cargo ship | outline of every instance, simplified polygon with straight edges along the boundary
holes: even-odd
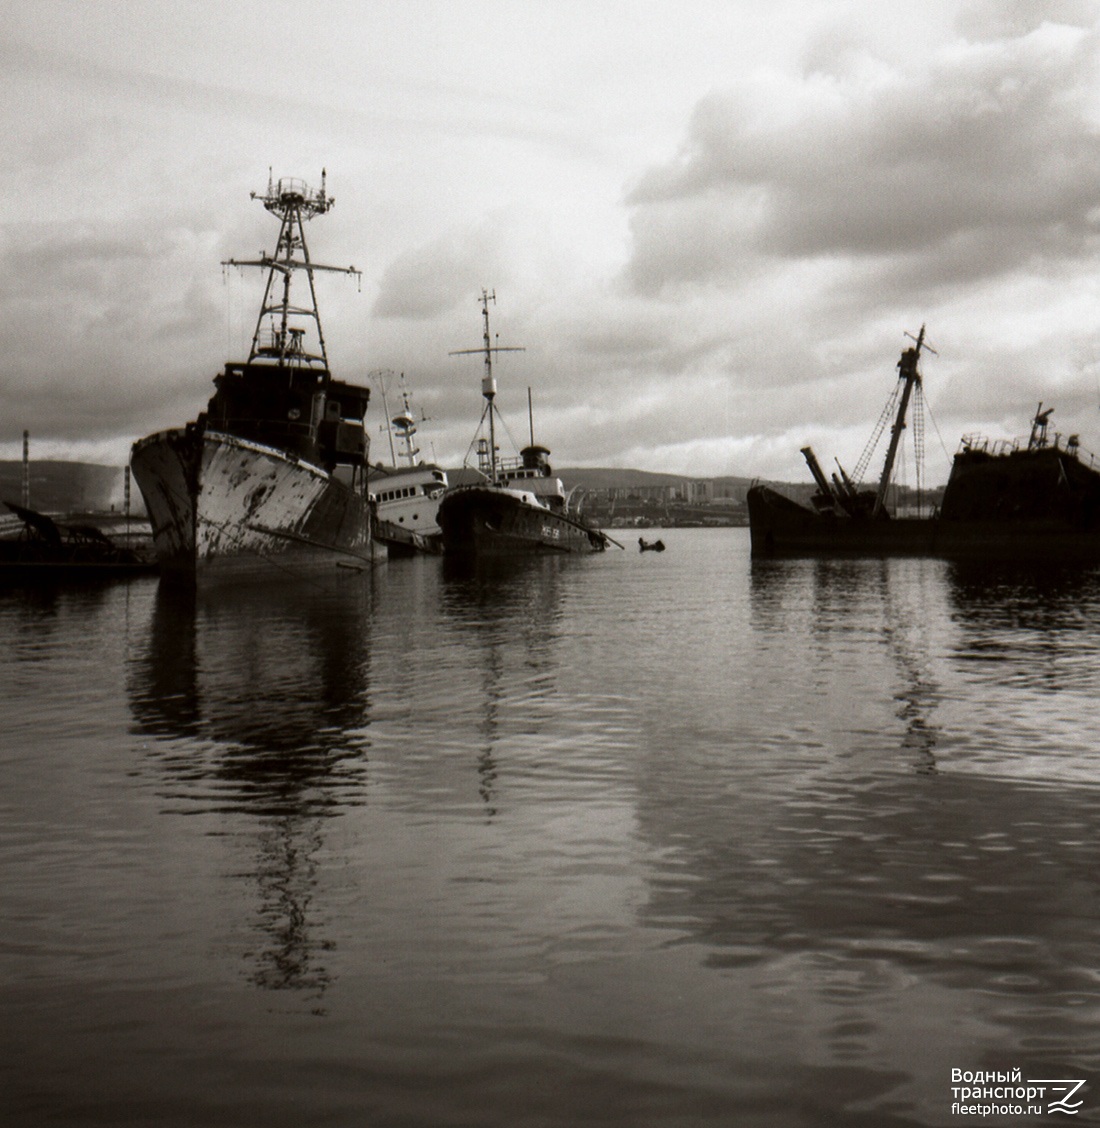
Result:
[[[338,380],[330,372],[314,286],[315,272],[330,271],[360,276],[355,267],[329,267],[311,261],[303,225],[333,207],[322,174],[319,192],[294,177],[269,182],[265,194],[251,193],[281,223],[276,252],[252,261],[229,260],[223,266],[261,268],[268,276],[247,362],[226,362],[205,411],[184,427],[152,434],[133,445],[130,464],[150,516],[156,552],[163,574],[192,578],[219,577],[262,580],[342,567],[366,568],[384,551],[373,543],[367,479],[369,443],[364,423],[370,388]],[[292,280],[301,273],[309,282],[304,298],[292,293]]]
[[[995,561],[1040,558],[1051,560],[1100,560],[1100,472],[1095,457],[1082,449],[1077,435],[1050,434],[1049,423],[1053,409],[1039,404],[1026,440],[994,441],[975,435],[965,435],[956,454],[940,505],[926,515],[898,515],[886,505],[909,402],[921,386],[919,359],[924,343],[923,327],[913,346],[904,350],[898,365],[899,377],[887,456],[876,488],[863,489],[858,471],[850,477],[841,466],[827,479],[810,446],[801,450],[817,488],[808,507],[762,483],[753,484],[747,495],[753,556],[934,556]]]
[[[483,321],[483,347],[457,351],[451,355],[482,354],[484,359],[482,393],[485,400],[479,431],[488,431],[477,439],[478,467],[482,482],[448,488],[439,503],[438,516],[445,554],[453,556],[494,557],[544,553],[591,553],[605,550],[610,542],[606,534],[588,524],[575,510],[571,510],[563,484],[553,473],[549,460],[550,450],[534,442],[533,418],[529,401],[530,442],[515,459],[499,459],[496,441],[496,381],[492,371],[492,355],[502,351],[523,351],[515,346],[493,346],[489,325],[488,305],[496,295],[483,290],[481,298]]]

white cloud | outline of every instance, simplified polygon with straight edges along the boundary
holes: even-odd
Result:
[[[1086,406],[1096,390],[1094,321],[1099,169],[1096,4],[888,3],[721,2],[491,5],[480,20],[450,3],[319,3],[302,26],[296,68],[271,68],[291,4],[189,5],[141,24],[142,4],[14,7],[0,43],[0,102],[12,161],[0,173],[0,345],[13,360],[3,375],[0,445],[28,426],[36,438],[84,443],[180,423],[202,407],[221,361],[248,344],[256,280],[222,279],[218,261],[272,248],[272,220],[246,198],[268,173],[314,178],[326,166],[338,206],[308,231],[314,258],[363,269],[362,293],[336,279],[320,290],[329,352],[340,375],[359,379],[378,367],[403,372],[431,418],[421,434],[442,459],[461,458],[480,409],[478,359],[447,356],[481,340],[476,301],[483,285],[499,292],[493,331],[528,350],[501,365],[501,403],[524,431],[526,385],[533,385],[538,427],[560,464],[636,464],[691,472],[805,476],[797,450],[807,436],[848,463],[891,388],[903,332],[926,322],[941,357],[928,359],[928,394],[948,443],[972,426],[1009,426],[1051,388],[1088,441]]]
[[[650,290],[666,277],[706,282],[717,274],[734,275],[745,256],[802,257],[931,254],[968,235],[978,256],[989,255],[994,270],[1004,269],[1004,243],[1014,248],[1017,264],[1035,253],[1082,253],[1096,233],[1094,218],[1100,169],[1100,134],[1086,93],[1098,78],[1097,33],[1046,26],[1019,40],[946,49],[915,73],[859,67],[841,77],[831,74],[753,76],[729,92],[708,96],[696,109],[683,153],[674,163],[647,173],[632,195],[639,285]]]
[[[746,454],[745,471],[799,473],[798,444],[779,462],[771,438],[811,427],[852,427],[862,417],[868,432],[888,392],[903,328],[914,332],[925,320],[948,354],[930,378],[930,400],[950,410],[943,424],[954,442],[958,423],[1027,425],[1028,412],[1047,386],[1077,383],[1098,336],[1078,297],[1095,291],[1100,140],[1095,96],[1100,40],[1095,29],[1044,23],[1015,38],[951,43],[907,66],[888,64],[845,34],[815,44],[804,71],[760,71],[700,100],[678,156],[640,176],[629,197],[634,250],[623,279],[645,302],[689,311],[696,341],[709,341],[710,357],[695,353],[691,364],[727,375],[736,419],[758,439]],[[1065,403],[1078,417],[1095,389],[1092,382]],[[728,331],[716,331],[724,310]]]

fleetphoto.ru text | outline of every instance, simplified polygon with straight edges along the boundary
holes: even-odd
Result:
[[[954,1115],[979,1116],[1033,1116],[1056,1114],[1077,1115],[1084,1102],[1078,1093],[1086,1084],[1084,1079],[1023,1078],[1021,1068],[1009,1070],[986,1070],[966,1071],[953,1068],[951,1074],[953,1100],[951,1110]]]

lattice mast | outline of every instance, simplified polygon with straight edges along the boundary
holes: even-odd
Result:
[[[262,251],[256,260],[226,260],[222,266],[257,267],[268,271],[264,295],[251,344],[249,363],[259,359],[276,359],[279,365],[319,362],[327,371],[328,360],[314,283],[314,271],[327,271],[362,276],[354,266],[340,267],[315,263],[311,260],[303,226],[308,220],[328,212],[336,200],[326,192],[326,171],[322,169],[321,188],[317,192],[298,178],[282,178],[275,183],[270,176],[265,194],[250,193],[251,198],[260,200],[266,209],[280,220],[279,238],[274,256]],[[292,277],[296,271],[304,271],[308,280],[309,304],[295,305],[292,301]],[[301,320],[313,323],[317,337],[317,353],[307,352],[304,345],[305,326],[295,323]]]

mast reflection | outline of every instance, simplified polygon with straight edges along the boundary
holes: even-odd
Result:
[[[173,812],[249,816],[258,820],[255,867],[248,873],[258,896],[255,929],[262,942],[248,954],[253,982],[262,987],[322,993],[331,980],[323,959],[332,944],[318,935],[317,858],[323,845],[325,819],[365,800],[369,707],[371,588],[358,579],[335,587],[270,585],[261,590],[199,590],[160,584],[146,646],[134,654],[129,673],[129,697],[135,731],[156,738],[148,750]]]
[[[900,562],[883,559],[826,558],[814,560],[753,560],[750,578],[753,626],[768,636],[791,628],[809,631],[816,676],[822,678],[837,664],[833,648],[843,643],[854,622],[877,618],[896,681],[893,696],[898,705],[896,715],[904,724],[900,747],[909,754],[916,772],[923,774],[937,771],[934,752],[940,733],[932,719],[943,694],[929,659],[930,650],[925,634],[926,610],[920,603],[942,584],[943,561],[915,560],[900,563],[908,575],[893,577]]]
[[[554,651],[560,638],[561,592],[559,569],[574,561],[556,555],[475,560],[444,558],[442,609],[447,625],[470,635],[482,658],[479,668],[483,700],[480,726],[481,747],[477,762],[479,793],[488,821],[497,815],[496,786],[500,745],[507,737],[506,713],[518,687],[529,724],[534,722],[533,712],[552,692],[556,662]],[[512,687],[518,675],[522,685]]]

